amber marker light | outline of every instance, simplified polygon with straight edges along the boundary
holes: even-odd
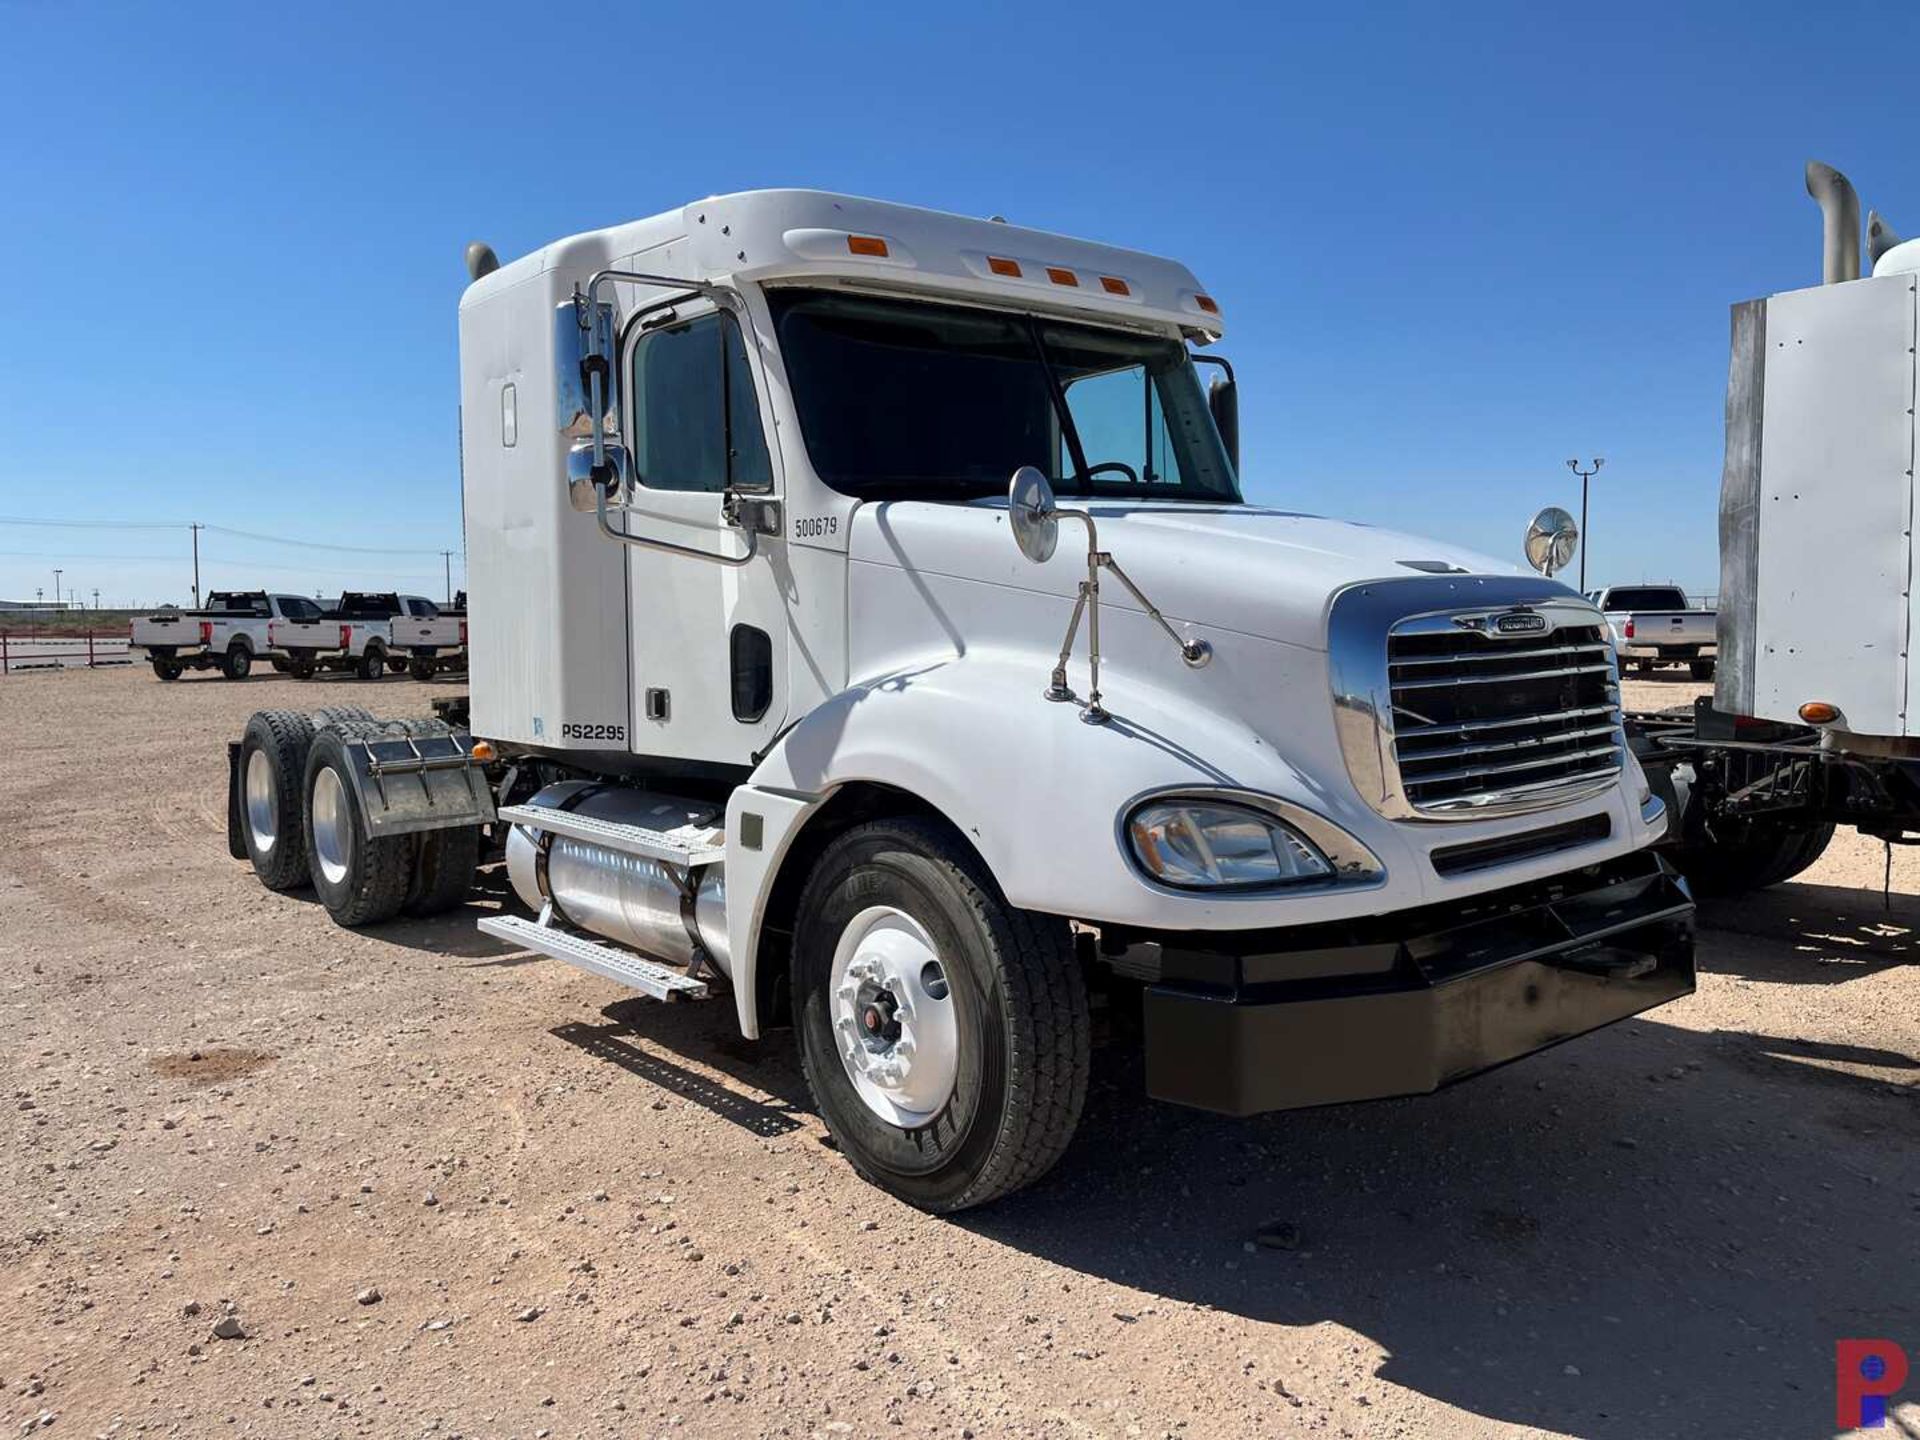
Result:
[[[1023,274],[1020,264],[1015,260],[1003,257],[989,256],[986,261],[992,274],[1013,278],[1021,278]]]
[[[1840,717],[1839,708],[1830,703],[1822,701],[1809,701],[1800,706],[1798,712],[1801,720],[1811,725],[1827,725],[1835,723]]]
[[[1217,302],[1210,296],[1203,294],[1197,294],[1194,300],[1201,310],[1209,314],[1217,316],[1220,314],[1220,308]]]
[[[495,748],[489,741],[479,740],[474,742],[471,748],[470,755],[473,760],[482,763],[489,763],[497,758]]]
[[[1055,267],[1047,267],[1046,273],[1051,281],[1059,286],[1078,287],[1079,283],[1078,279],[1073,270]]]
[[[855,235],[849,235],[847,242],[850,253],[857,255],[881,258],[887,258],[890,252],[886,241],[879,237]]]
[[[1121,296],[1127,296],[1131,294],[1130,288],[1125,281],[1116,277],[1102,276],[1100,282],[1103,290],[1110,294]]]

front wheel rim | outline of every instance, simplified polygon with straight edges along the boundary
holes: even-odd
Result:
[[[351,850],[351,822],[345,790],[335,770],[327,767],[320,770],[315,781],[311,802],[312,830],[314,854],[323,875],[329,884],[340,884],[346,877]]]
[[[272,768],[264,750],[256,749],[248,757],[245,776],[245,792],[247,819],[256,852],[263,857],[270,854],[277,839],[277,820],[274,801]]]
[[[887,1123],[909,1130],[923,1127],[943,1110],[952,1096],[958,1071],[959,1043],[957,1019],[947,969],[924,926],[893,906],[873,906],[858,913],[845,927],[835,949],[829,983],[829,999],[835,1047],[856,1094],[871,1112]]]

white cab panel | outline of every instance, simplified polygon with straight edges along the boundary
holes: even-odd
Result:
[[[1911,591],[1916,327],[1915,277],[1898,275],[1775,295],[1767,304],[1756,589],[1755,713],[1762,718],[1792,723],[1802,703],[1819,699],[1839,706],[1850,730],[1868,735],[1911,735],[1914,709],[1908,651],[1913,616]]]

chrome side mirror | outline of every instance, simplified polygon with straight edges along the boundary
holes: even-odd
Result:
[[[1526,558],[1531,567],[1549,579],[1572,560],[1580,539],[1578,526],[1567,511],[1557,506],[1548,506],[1537,513],[1527,528],[1523,547]]]
[[[601,302],[590,306],[584,297],[577,296],[556,306],[553,323],[553,353],[555,396],[555,422],[560,433],[574,440],[588,440],[593,436],[592,408],[585,364],[590,358],[605,368],[614,353],[614,317],[611,303]],[[609,432],[618,430],[617,387],[604,385],[602,428]]]
[[[1058,525],[1056,498],[1045,475],[1035,467],[1023,466],[1013,474],[1009,490],[1009,523],[1017,549],[1032,563],[1043,564],[1053,556],[1057,547]]]
[[[597,489],[604,485],[609,503],[616,504],[627,494],[632,474],[630,457],[624,446],[616,440],[604,441],[605,458],[599,474],[595,472],[593,442],[581,439],[569,449],[567,460],[567,483],[569,504],[576,512],[593,513],[597,508]]]

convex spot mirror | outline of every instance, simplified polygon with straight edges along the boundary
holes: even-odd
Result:
[[[1022,466],[1012,476],[1009,492],[1009,520],[1014,540],[1021,554],[1034,564],[1043,564],[1053,556],[1057,547],[1058,527],[1055,496],[1047,477],[1034,466]]]
[[[1578,526],[1567,511],[1557,506],[1549,506],[1539,511],[1528,526],[1524,542],[1525,556],[1531,567],[1550,579],[1557,570],[1564,568],[1574,556],[1580,539]]]
[[[596,476],[594,468],[594,448],[591,441],[578,441],[569,450],[567,461],[568,504],[576,511],[593,514],[597,508],[597,484],[611,481],[607,494],[609,505],[620,503],[627,493],[631,474],[631,461],[625,448],[618,440],[604,441],[604,461],[600,475]]]

